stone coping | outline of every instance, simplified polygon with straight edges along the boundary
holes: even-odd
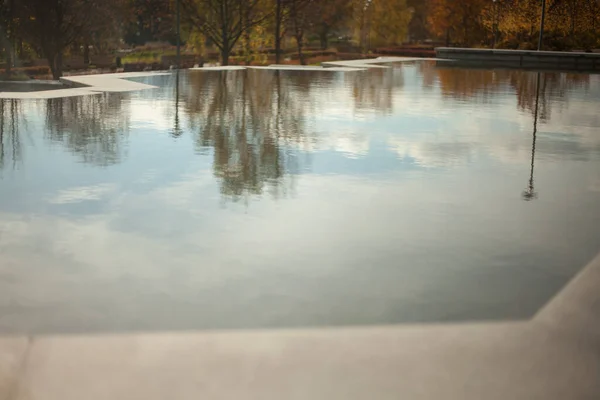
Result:
[[[85,400],[234,399],[328,399],[361,400],[432,399],[514,399],[533,400],[600,399],[600,254],[560,292],[529,321],[446,324],[381,326],[348,328],[238,331],[22,337],[7,337],[0,339],[0,398],[8,400]]]
[[[574,52],[547,51],[525,50],[495,49],[485,49],[465,48],[443,47],[435,48],[436,53],[446,52],[447,53],[471,53],[492,54],[515,55],[544,56],[574,58],[581,58],[600,59],[600,54],[596,53]]]

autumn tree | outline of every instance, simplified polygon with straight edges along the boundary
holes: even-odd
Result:
[[[307,31],[314,23],[317,9],[314,6],[317,0],[286,0],[289,8],[289,16],[287,20],[289,27],[288,29],[296,42],[299,61],[300,61],[301,65],[306,65],[306,60],[303,51],[305,39],[305,35]]]
[[[371,0],[373,11],[373,17],[375,22],[371,27],[371,38],[372,42],[378,45],[385,44],[401,44],[407,38],[408,32],[408,28],[411,18],[411,10],[408,8],[406,0]]]
[[[228,65],[231,52],[243,34],[247,32],[266,18],[265,14],[261,12],[261,0],[180,0],[184,17],[190,24],[212,42],[220,51],[222,65]]]
[[[484,9],[489,2],[485,0],[429,0],[428,18],[429,28],[432,33],[438,37],[444,37],[447,46],[452,41],[465,46],[469,46],[481,43],[486,32],[483,21]]]
[[[316,14],[317,19],[314,23],[314,29],[319,38],[321,48],[324,50],[329,47],[329,36],[333,33],[345,28],[349,25],[352,18],[352,2],[348,0],[330,0],[326,1],[318,1],[311,6],[315,8],[314,16]]]
[[[388,44],[396,44],[404,41],[408,32],[408,27],[411,17],[411,11],[407,5],[406,0],[354,0],[353,5],[354,27],[359,40],[359,44],[363,51],[369,50],[373,44],[377,45]]]
[[[547,0],[547,9],[545,25],[545,46],[555,50],[564,50],[572,48],[583,48],[588,49],[600,45],[600,2],[593,0]],[[537,43],[539,36],[541,8],[540,2],[535,0],[501,0],[499,4],[499,30],[504,38],[504,46],[512,48],[537,48]]]
[[[429,35],[427,20],[427,1],[423,0],[407,0],[407,6],[411,9],[412,15],[408,28],[409,32],[409,38],[412,40],[421,40],[428,39],[430,34]]]
[[[284,0],[275,0],[274,13],[274,38],[275,52],[276,64],[279,64],[281,61],[281,44],[285,34],[284,24],[287,10],[284,4]]]
[[[523,44],[532,43],[535,39],[539,31],[540,19],[540,13],[541,9],[539,3],[529,0],[507,0],[501,4],[502,8],[500,12],[502,16],[499,26],[500,31],[507,37],[513,37],[516,43]]]

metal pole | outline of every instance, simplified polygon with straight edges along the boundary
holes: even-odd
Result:
[[[542,49],[543,38],[544,32],[544,27],[546,8],[546,0],[542,0],[542,11],[540,29],[540,34],[539,36],[538,49],[536,50],[541,51]]]
[[[176,36],[177,36],[176,41],[177,48],[176,53],[176,61],[177,69],[180,69],[181,64],[180,63],[180,0],[176,0]]]

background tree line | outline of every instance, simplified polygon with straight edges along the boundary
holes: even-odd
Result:
[[[276,63],[280,63],[286,50],[293,46],[300,63],[307,63],[305,49],[318,47],[324,50],[333,47],[348,53],[370,53],[383,46],[399,46],[419,42],[431,46],[439,44],[489,47],[494,43],[503,48],[537,48],[542,0],[221,0],[179,0],[181,11],[181,40],[188,48],[198,53],[210,48],[218,50],[221,64],[228,64],[234,54],[249,63],[265,54],[273,54]],[[7,71],[15,61],[36,57],[46,58],[55,79],[62,75],[64,54],[79,54],[89,63],[90,52],[110,54],[116,50],[153,41],[175,42],[177,38],[175,22],[176,0],[0,0],[0,39]],[[600,47],[600,0],[547,0],[546,37],[543,47],[550,50],[589,49]]]
[[[467,46],[488,46],[496,40],[498,47],[509,48],[536,49],[538,41],[541,15],[541,0],[428,0],[426,23],[431,34],[446,43]],[[600,0],[546,0],[545,40],[542,47],[549,50],[569,50],[573,49],[586,50],[600,47]]]

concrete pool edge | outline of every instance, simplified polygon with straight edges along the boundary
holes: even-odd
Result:
[[[574,52],[496,49],[466,48],[438,47],[435,50],[437,58],[451,60],[464,66],[473,65],[483,65],[489,67],[537,68],[559,71],[600,72],[600,54],[594,53]]]
[[[126,79],[130,78],[169,75],[176,71],[150,71],[148,72],[130,72],[103,74],[81,75],[68,76],[60,78],[60,82],[69,87],[61,89],[46,90],[27,92],[0,92],[0,99],[47,99],[93,95],[105,92],[126,92],[157,88],[154,86]],[[300,71],[312,72],[316,71],[337,72],[358,72],[373,68],[389,68],[379,64],[433,60],[437,59],[401,57],[380,57],[373,59],[364,59],[334,62],[325,62],[320,66],[277,65],[265,66],[226,66],[189,68],[190,71],[234,71],[250,69],[259,70]]]
[[[239,331],[62,336],[14,337],[1,339],[0,392],[7,400],[42,399],[99,399],[230,398],[394,399],[398,398],[439,399],[540,399],[595,398],[600,396],[600,357],[597,353],[600,342],[600,253],[561,291],[529,321],[515,322],[380,326],[352,328]]]
[[[99,94],[103,92],[126,92],[157,88],[154,86],[128,80],[126,79],[130,78],[167,75],[171,72],[162,72],[136,72],[86,75],[67,76],[60,79],[60,82],[69,87],[62,89],[47,90],[28,92],[0,92],[0,99],[46,99],[92,95]]]

